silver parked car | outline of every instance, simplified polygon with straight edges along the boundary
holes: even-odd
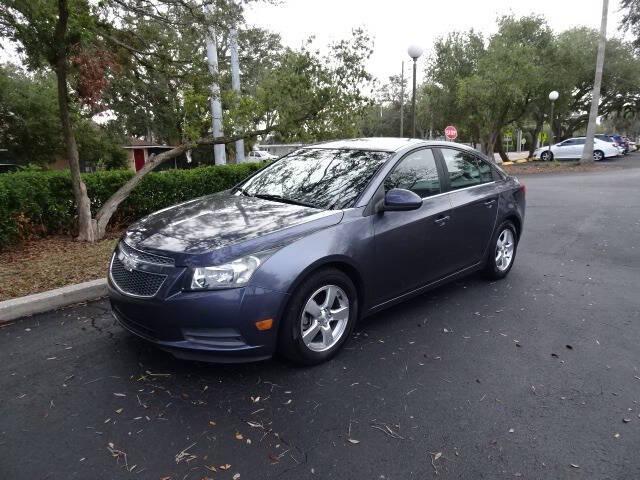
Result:
[[[551,148],[545,147],[538,148],[534,153],[534,158],[538,158],[544,161],[550,161],[554,159],[579,159],[582,155],[585,143],[585,137],[574,137],[551,146]],[[605,158],[615,157],[620,154],[619,150],[610,143],[604,141],[594,137],[594,147],[593,154],[594,160],[601,160]]]

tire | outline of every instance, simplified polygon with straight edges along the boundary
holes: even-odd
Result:
[[[604,153],[600,150],[594,150],[593,153],[593,157],[594,161],[599,161],[604,159],[605,158]]]
[[[552,161],[554,157],[553,153],[547,150],[546,150],[541,153],[540,157],[542,161]]]
[[[486,277],[493,280],[498,280],[506,277],[510,271],[514,263],[517,250],[518,238],[517,230],[511,221],[505,221],[496,229],[491,240],[484,271]],[[504,240],[510,240],[511,244],[510,254],[507,265],[503,264],[506,258],[504,247],[500,246],[504,244]],[[501,253],[498,249],[502,249]]]
[[[333,268],[326,268],[313,273],[296,288],[284,313],[278,336],[278,353],[292,362],[303,365],[315,365],[326,361],[335,356],[349,338],[357,319],[359,302],[356,289],[350,278],[340,270]],[[328,304],[330,292],[334,303]],[[330,336],[327,329],[331,331]]]

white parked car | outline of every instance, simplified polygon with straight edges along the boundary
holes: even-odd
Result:
[[[549,161],[555,159],[577,159],[581,158],[585,142],[585,137],[574,137],[551,146],[551,148],[547,147],[538,148],[534,153],[534,157],[542,159],[544,161]],[[593,154],[594,160],[601,160],[605,158],[615,157],[620,154],[619,150],[612,144],[596,138],[594,138],[594,147]]]
[[[261,150],[253,150],[248,153],[248,157],[250,161],[268,161],[273,160],[277,158],[276,156],[271,154],[267,151]]]

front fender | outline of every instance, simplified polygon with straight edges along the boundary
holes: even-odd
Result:
[[[371,217],[363,217],[360,208],[344,216],[344,220],[338,224],[313,233],[297,240],[279,250],[267,260],[256,272],[250,281],[250,285],[258,286],[290,294],[306,276],[324,265],[339,263],[345,265],[358,274],[358,280],[362,280],[364,288],[368,270],[373,253],[373,233]]]

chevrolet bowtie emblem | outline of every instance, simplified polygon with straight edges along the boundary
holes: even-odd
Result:
[[[121,251],[118,255],[118,258],[122,263],[125,269],[130,272],[137,268],[139,265],[136,258],[133,257],[125,254]]]

